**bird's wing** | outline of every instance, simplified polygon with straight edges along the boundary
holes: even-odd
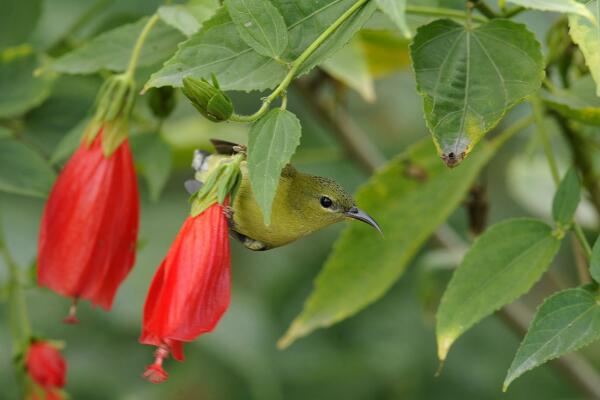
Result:
[[[235,143],[218,139],[210,139],[210,140],[214,147],[217,153],[217,154],[226,155],[230,155],[237,154],[233,147],[237,147],[241,145]]]

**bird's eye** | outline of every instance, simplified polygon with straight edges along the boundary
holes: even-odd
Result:
[[[328,197],[326,196],[322,196],[320,199],[320,203],[322,207],[326,208],[330,208],[333,204],[332,200]]]

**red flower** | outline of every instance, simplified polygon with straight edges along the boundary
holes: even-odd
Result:
[[[58,349],[48,342],[42,341],[36,341],[29,345],[25,360],[25,365],[27,373],[36,386],[30,396],[33,399],[40,397],[36,390],[43,392],[45,399],[59,399],[63,397],[58,390],[65,386],[66,380],[66,363]]]
[[[155,363],[149,366],[144,375],[147,379],[155,383],[163,382],[168,376],[161,366],[163,361],[171,352],[176,360],[183,360],[183,342],[192,341],[201,334],[212,331],[229,305],[230,295],[230,257],[227,220],[222,205],[215,203],[199,215],[188,217],[153,279],[144,308],[143,331],[140,339],[141,343],[158,346]]]
[[[85,298],[107,310],[111,308],[116,290],[132,268],[135,258],[135,250],[139,218],[139,205],[137,183],[130,147],[126,138],[108,157],[102,150],[103,129],[100,130],[91,144],[82,143],[61,172],[48,198],[41,223],[39,242],[38,271],[38,283],[74,300]],[[64,322],[76,322],[73,306],[71,316]]]

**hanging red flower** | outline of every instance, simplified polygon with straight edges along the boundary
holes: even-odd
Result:
[[[137,182],[130,147],[125,137],[108,157],[103,149],[104,129],[102,126],[91,143],[82,143],[61,172],[51,192],[45,207],[40,230],[38,264],[38,281],[41,286],[45,286],[62,295],[76,300],[83,298],[107,310],[111,308],[116,291],[131,269],[134,263],[139,217],[139,206]],[[76,322],[73,306],[72,313],[64,322]]]
[[[171,353],[178,361],[184,360],[183,342],[192,341],[200,335],[212,331],[229,305],[230,295],[230,254],[228,234],[228,223],[221,204],[215,203],[198,215],[188,217],[153,279],[144,307],[143,330],[140,343],[157,346],[154,363],[147,368],[143,376],[155,384],[167,379],[168,375],[162,367],[163,360]]]
[[[55,399],[62,399],[63,397],[60,390],[65,386],[67,365],[59,350],[53,345],[44,341],[35,341],[29,345],[25,359],[25,367],[28,375],[33,382],[32,392],[28,395],[30,399],[44,399],[48,400]]]

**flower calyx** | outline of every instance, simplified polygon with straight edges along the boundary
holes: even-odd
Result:
[[[102,146],[103,152],[107,157],[113,153],[128,136],[129,128],[129,117],[134,104],[135,96],[135,82],[131,78],[124,74],[112,76],[105,81],[99,92],[96,102],[96,111],[91,121],[86,128],[83,140],[89,146],[92,144],[96,136],[101,129],[103,130]]]

